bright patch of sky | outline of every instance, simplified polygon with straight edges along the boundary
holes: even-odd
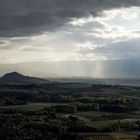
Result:
[[[122,26],[135,29],[140,28],[140,8],[136,7],[132,7],[134,8],[127,8],[119,10],[106,11],[107,16],[108,15],[112,13],[112,15],[113,15],[111,20],[106,21],[107,23],[115,25]]]

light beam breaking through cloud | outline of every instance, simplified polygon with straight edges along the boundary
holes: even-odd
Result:
[[[80,61],[79,69],[83,69],[81,75],[95,76],[97,75],[102,77],[106,66],[102,63],[108,61],[114,61],[120,60],[124,62],[126,60],[139,60],[140,48],[140,0],[85,0],[38,0],[32,0],[28,1],[22,0],[13,0],[12,2],[9,0],[0,0],[0,47],[0,64],[13,64],[15,65],[19,63],[35,63],[40,62],[44,63],[55,62],[62,62],[62,61],[67,63]],[[86,70],[81,66],[82,61],[84,65],[87,62],[94,62],[94,70],[90,68],[90,64]],[[71,71],[71,75],[75,73]],[[18,67],[14,66],[15,70]],[[65,67],[64,65],[61,66]]]

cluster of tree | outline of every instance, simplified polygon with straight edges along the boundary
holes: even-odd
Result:
[[[40,111],[28,112],[23,112],[11,110],[4,110],[0,112],[0,139],[10,139],[11,137],[15,140],[24,139],[22,140],[29,139],[39,139],[60,140],[86,140],[86,138],[81,138],[80,136],[76,135],[81,132],[92,132],[111,131],[130,130],[140,130],[140,121],[118,121],[111,123],[108,127],[99,129],[94,128],[94,126],[87,125],[83,120],[76,116],[70,115],[72,116],[64,116],[59,113],[56,113],[56,110],[53,111],[45,108],[44,109],[39,112]],[[73,112],[75,107],[71,105],[58,105],[54,106],[54,108],[59,110],[59,112],[68,110],[71,112],[72,110]],[[42,111],[47,112],[44,114],[42,114]]]
[[[3,99],[2,99],[0,103],[2,105],[8,106],[13,105],[21,105],[26,104],[26,102],[21,100],[17,100],[16,98],[12,97],[7,97]]]
[[[78,111],[99,111],[100,109],[100,105],[97,103],[86,103],[76,102],[72,102],[71,104],[76,106]]]
[[[18,139],[27,140],[43,139],[56,140],[86,140],[86,138],[78,136],[79,135],[75,133],[78,132],[80,132],[82,130],[91,130],[91,129],[83,125],[80,120],[76,117],[72,116],[66,117],[61,117],[63,116],[57,114],[54,112],[49,112],[48,110],[48,114],[44,116],[40,115],[35,116],[29,113],[30,114],[24,114],[20,112],[12,112],[7,110],[7,114],[1,114],[5,112],[1,112],[0,117],[0,139],[5,140],[9,139],[20,140]]]
[[[122,105],[108,104],[101,104],[100,109],[100,110],[110,112],[125,112],[134,111],[138,110],[138,107],[134,105]]]
[[[76,102],[72,102],[71,104],[76,106],[78,111],[98,111],[113,112],[125,112],[134,111],[138,110],[138,107],[134,105],[130,104],[131,105],[121,105],[117,104],[119,105],[114,104],[110,104],[98,103],[84,103]]]
[[[55,107],[53,108],[57,111],[56,112],[70,113],[74,113],[78,111],[97,111],[116,112],[129,112],[136,111],[140,108],[139,107],[137,103],[138,102],[136,99],[121,97],[123,98],[114,98],[110,96],[102,96],[88,95],[84,96],[79,94],[78,96],[70,95],[61,95],[63,94],[55,95],[57,94],[53,95],[46,94],[44,95],[37,95],[38,99],[37,98],[38,102],[43,102],[59,103],[62,104]],[[0,104],[3,105],[20,105],[28,103],[30,101],[26,101],[26,98],[28,98],[33,101],[31,102],[36,102],[36,99],[31,97],[31,99],[26,96],[25,97],[19,96],[18,98],[12,97],[6,97],[2,99],[1,98]]]
[[[140,131],[140,121],[136,120],[138,121],[117,121],[112,123],[106,128],[104,128],[108,131],[115,131],[126,130],[130,130],[128,131],[132,130],[130,131],[135,130]]]
[[[51,108],[53,108],[55,112],[62,113],[76,113],[77,111],[77,107],[73,105],[63,104],[65,105],[61,104],[58,104],[60,105],[56,105]]]

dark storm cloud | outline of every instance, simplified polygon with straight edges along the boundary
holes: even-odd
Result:
[[[52,31],[60,27],[66,23],[72,18],[78,18],[90,15],[96,16],[100,15],[103,10],[107,10],[108,9],[125,7],[134,6],[140,6],[140,0],[0,0],[0,35],[1,37],[6,36],[4,37],[13,36],[26,36],[34,34],[39,32],[46,31]]]

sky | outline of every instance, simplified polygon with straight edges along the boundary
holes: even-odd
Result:
[[[16,71],[29,75],[44,77],[50,76],[51,77],[77,77],[97,77],[101,78],[112,77],[117,77],[140,76],[140,65],[139,61],[140,57],[140,0],[67,0],[0,0],[0,76],[7,72]]]

